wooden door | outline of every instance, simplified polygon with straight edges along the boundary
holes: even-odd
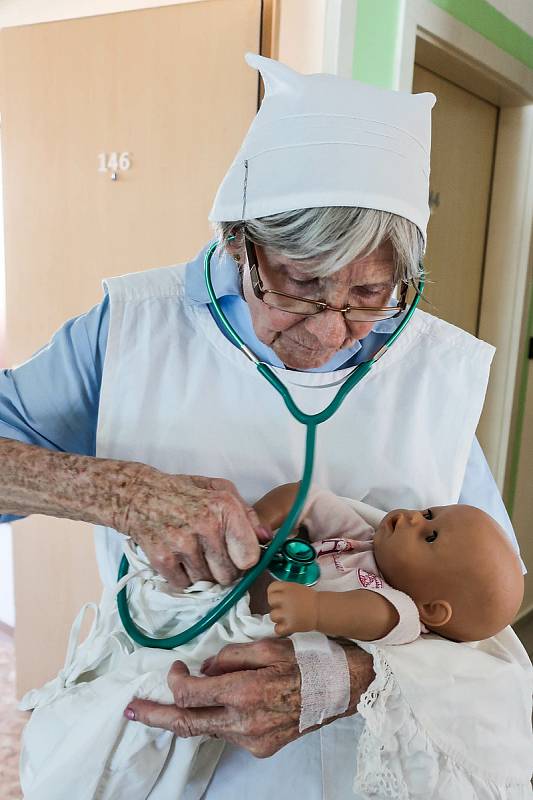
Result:
[[[8,360],[13,364],[31,356],[68,317],[82,313],[101,299],[101,277],[185,261],[211,237],[207,216],[217,185],[231,161],[257,109],[258,75],[243,62],[245,51],[259,52],[261,0],[207,0],[194,3],[2,30],[0,41],[3,89],[1,100],[6,239]],[[90,525],[45,517],[33,517],[14,524],[18,687],[19,693],[53,676],[63,662],[68,629],[81,603],[100,597]],[[105,169],[113,153],[126,154],[116,169]]]
[[[428,228],[428,245],[425,262],[429,276],[422,308],[476,335],[483,280],[483,266],[498,115],[497,107],[420,66],[415,65],[413,92],[432,91],[438,98],[432,113],[432,136],[430,190],[430,203],[432,211]]]
[[[413,83],[413,92],[432,91],[438,99],[432,113],[432,134],[430,192],[431,215],[428,227],[428,244],[425,260],[428,277],[421,308],[477,336],[483,285],[483,270],[498,119],[498,108],[490,103],[416,64]],[[484,443],[483,430],[491,430],[483,412],[477,435],[483,448]]]

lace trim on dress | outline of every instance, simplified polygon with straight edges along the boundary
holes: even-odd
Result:
[[[524,800],[532,797],[531,784],[522,782],[498,784],[484,776],[470,772],[437,747],[422,728],[402,694],[383,650],[371,645],[367,648],[374,660],[375,679],[360,699],[358,710],[364,720],[364,727],[359,742],[357,754],[356,773],[353,786],[354,791],[360,800],[428,800],[489,800]]]

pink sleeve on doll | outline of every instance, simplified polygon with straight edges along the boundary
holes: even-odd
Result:
[[[384,584],[381,588],[367,588],[367,590],[373,591],[385,597],[395,608],[399,616],[399,621],[395,627],[385,636],[378,640],[375,640],[371,643],[392,645],[405,644],[413,641],[419,638],[420,634],[429,632],[420,619],[418,609],[414,601],[408,595],[401,591]]]
[[[341,538],[346,537],[353,540],[362,540],[367,541],[373,538],[373,530],[353,507],[330,491],[313,487],[309,493],[300,521],[306,525],[308,529],[310,541],[314,542],[330,538]]]

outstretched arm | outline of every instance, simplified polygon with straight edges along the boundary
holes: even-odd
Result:
[[[271,609],[271,618],[275,625],[275,632],[282,637],[293,633],[314,630],[329,636],[366,641],[379,640],[391,632],[398,623],[399,617],[397,610],[385,597],[370,590],[361,589],[345,592],[321,592],[298,584],[285,582],[273,582],[268,589],[268,598]]]

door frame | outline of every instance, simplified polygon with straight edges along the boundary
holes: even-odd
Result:
[[[411,91],[415,61],[500,107],[481,301],[479,336],[497,347],[485,404],[485,413],[479,429],[486,455],[499,488],[503,490],[508,465],[514,444],[512,437],[517,388],[521,380],[523,337],[529,309],[528,282],[532,249],[533,185],[533,70],[427,0],[407,0],[401,35],[397,72],[397,88]]]

